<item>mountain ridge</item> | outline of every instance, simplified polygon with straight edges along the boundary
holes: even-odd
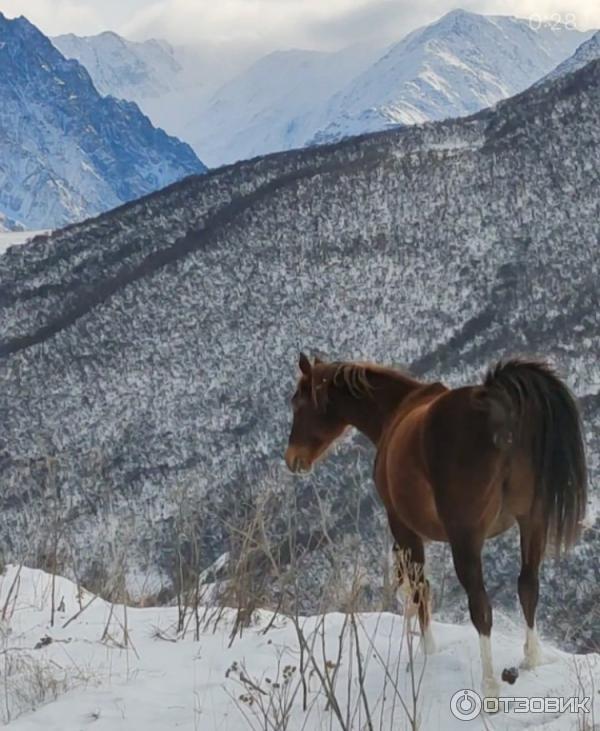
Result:
[[[65,59],[47,38],[24,17],[14,20],[0,16],[0,52],[5,73],[0,80],[3,105],[0,115],[2,166],[0,173],[0,210],[5,216],[31,228],[53,228],[107,209],[193,172],[200,173],[206,169],[189,146],[155,128],[134,103],[100,96],[94,87],[87,71],[75,61]]]
[[[78,36],[72,33],[51,37],[51,41],[64,57],[78,60],[86,69],[91,77],[97,90],[104,96],[109,95],[138,102],[138,98],[151,97],[180,88],[184,84],[183,73],[184,69],[176,57],[174,49],[165,41],[152,38],[142,42],[127,40],[113,31],[106,31],[93,36]],[[107,63],[106,57],[110,58],[111,64]]]
[[[224,74],[226,81],[214,89],[174,91],[164,96],[145,98],[143,88],[131,91],[132,96],[153,119],[187,141],[210,166],[218,166],[272,152],[326,142],[393,126],[466,115],[520,92],[544,76],[574,52],[575,48],[593,32],[580,32],[566,26],[533,28],[529,21],[511,16],[490,16],[456,10],[392,43],[382,30],[381,39],[333,51],[292,49],[274,51],[248,64],[241,64],[243,70]],[[98,50],[98,57],[110,74],[115,61]],[[218,68],[224,66],[223,55],[219,55]],[[92,37],[88,43],[103,45]],[[203,80],[206,72],[197,71]],[[83,55],[73,51],[82,61]]]
[[[568,74],[578,70],[594,60],[600,58],[600,31],[596,31],[593,35],[581,44],[576,50],[574,54],[560,64],[543,79],[540,83],[544,81],[552,80],[562,75]]]
[[[527,21],[511,16],[482,15],[455,9],[428,26],[416,30],[393,46],[374,65],[331,100],[330,120],[310,141],[319,142],[355,133],[353,115],[358,115],[358,128],[362,126],[360,119],[369,111],[368,130],[392,125],[417,123],[470,114],[526,89],[553,67],[553,58],[573,52],[574,44],[566,27],[560,29],[561,35],[545,28],[534,30]],[[575,44],[588,35],[582,32]]]

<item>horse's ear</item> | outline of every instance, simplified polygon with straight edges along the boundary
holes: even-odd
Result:
[[[304,353],[300,353],[299,360],[299,367],[301,372],[306,376],[310,376],[312,369],[310,362],[306,355]]]

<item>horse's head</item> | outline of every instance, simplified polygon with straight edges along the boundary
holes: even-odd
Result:
[[[343,432],[347,425],[336,412],[335,406],[328,397],[328,387],[330,379],[329,366],[318,359],[312,365],[305,355],[301,354],[299,360],[300,375],[297,386],[291,401],[293,410],[293,421],[285,457],[286,464],[292,472],[308,472],[316,461]]]

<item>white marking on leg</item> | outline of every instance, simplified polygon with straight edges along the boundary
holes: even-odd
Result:
[[[417,611],[417,606],[413,601],[413,590],[408,579],[404,578],[402,582],[399,585],[396,592],[396,598],[403,611],[405,618],[409,619],[416,615]]]
[[[431,628],[431,595],[429,583],[425,581],[421,586],[420,597],[420,601],[424,603],[423,621],[421,626],[424,651],[426,655],[433,655],[436,651],[436,646]]]
[[[482,669],[482,689],[484,697],[499,697],[499,684],[494,675],[491,642],[491,636],[479,635],[480,643],[480,650]]]
[[[538,666],[541,662],[542,657],[541,652],[541,646],[535,625],[533,628],[527,627],[526,632],[526,640],[524,646],[524,658],[521,664],[522,669],[532,669]]]
[[[423,634],[423,643],[424,653],[427,655],[433,655],[436,651],[436,645],[430,624],[428,624]]]

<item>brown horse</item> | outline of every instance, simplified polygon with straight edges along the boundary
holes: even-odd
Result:
[[[374,481],[388,516],[396,550],[409,558],[399,563],[399,581],[409,580],[415,591],[425,652],[434,650],[429,625],[428,586],[424,576],[424,540],[449,541],[456,573],[468,596],[471,619],[479,634],[484,695],[497,696],[500,687],[494,676],[491,649],[492,612],[482,573],[481,553],[484,540],[507,530],[516,520],[520,531],[522,569],[518,581],[518,592],[527,625],[523,667],[532,668],[540,661],[540,647],[535,627],[535,614],[539,589],[539,567],[547,545],[553,541],[558,549],[572,545],[586,509],[586,465],[579,412],[571,392],[545,363],[515,360],[500,363],[488,372],[482,385],[450,389],[439,383],[425,384],[395,370],[370,364],[311,361],[301,353],[299,363],[301,374],[292,400],[293,422],[285,459],[292,472],[307,472],[349,425],[364,433],[376,446]]]

